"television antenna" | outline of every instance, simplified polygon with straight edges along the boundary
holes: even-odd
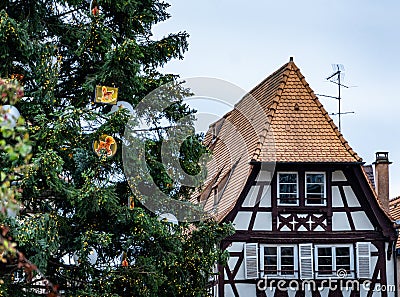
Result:
[[[341,131],[341,115],[355,113],[353,112],[342,112],[341,109],[341,88],[348,88],[350,87],[345,85],[341,82],[344,80],[344,66],[341,64],[332,64],[333,74],[326,78],[326,80],[330,82],[338,85],[338,96],[332,96],[320,94],[316,94],[317,96],[321,96],[331,98],[338,100],[338,112],[336,113],[332,113],[329,115],[338,115],[339,120],[338,125],[339,131]]]

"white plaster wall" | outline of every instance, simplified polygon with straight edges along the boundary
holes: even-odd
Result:
[[[351,292],[350,288],[349,290],[343,289],[342,291],[343,297],[350,297],[351,293]]]
[[[236,286],[238,293],[240,297],[251,297],[256,296],[256,285],[254,284],[236,284]]]
[[[374,227],[367,216],[364,211],[357,211],[351,213],[356,230],[374,230]]]
[[[339,190],[340,189],[336,186],[333,186],[332,189],[332,206],[335,207],[342,207],[344,206],[343,203]]]
[[[223,297],[235,297],[234,293],[233,292],[232,288],[230,284],[225,284],[224,289],[224,294],[225,292],[224,296],[220,296]]]
[[[236,275],[235,280],[242,280],[246,279],[245,276],[245,268],[244,270],[245,263],[243,260],[240,266]]]
[[[228,266],[231,271],[233,271],[236,264],[239,258],[239,257],[230,256],[228,262]]]
[[[260,207],[271,207],[271,187],[269,186],[264,186],[264,187],[260,201]]]
[[[287,293],[288,293],[288,297],[295,297],[296,293],[296,290],[294,289],[288,288]]]
[[[358,200],[351,187],[352,186],[344,186],[343,188],[346,198],[347,202],[349,207],[360,207],[359,201]]]
[[[337,171],[332,172],[332,180],[333,182],[340,181],[347,181],[347,180],[345,176],[341,170],[337,170]]]
[[[365,289],[364,287],[361,283],[360,288],[360,297],[366,297],[368,292],[366,287]]]
[[[345,212],[334,212],[332,218],[332,230],[335,231],[346,231],[351,230],[351,228]]]
[[[254,223],[253,230],[259,230],[272,231],[272,214],[269,212],[258,212],[256,215],[255,221]]]
[[[256,181],[271,181],[272,179],[272,172],[270,171],[264,170],[260,170],[260,171],[256,179]]]
[[[329,288],[325,287],[321,290],[320,289],[320,293],[321,297],[328,297],[329,293]]]
[[[257,197],[259,190],[260,186],[252,186],[249,191],[242,205],[244,207],[254,207],[256,203]]]
[[[268,287],[265,291],[265,292],[267,296],[268,297],[274,297],[275,291],[276,290],[275,287]],[[288,296],[291,297],[293,296]]]
[[[242,252],[244,247],[244,242],[233,242],[228,246],[227,250],[230,252]]]
[[[378,252],[378,248],[373,244],[371,242],[370,247],[370,252]]]
[[[245,211],[240,211],[242,212],[238,212],[233,222],[233,226],[234,225],[236,230],[248,230],[248,228],[250,221],[252,213],[253,212]]]

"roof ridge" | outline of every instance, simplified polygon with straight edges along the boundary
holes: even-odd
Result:
[[[341,133],[331,117],[329,115],[318,98],[305,79],[304,75],[303,75],[298,67],[293,62],[294,70],[297,74],[300,80],[304,86],[310,94],[312,98],[316,103],[318,107],[332,128],[336,135],[342,143],[344,147],[358,162],[362,162],[363,160],[352,148],[348,143],[348,142],[344,137],[342,133]]]
[[[268,80],[272,77],[276,75],[278,73],[282,71],[282,69],[283,69],[289,66],[294,61],[290,61],[282,65],[282,66],[267,77],[264,79],[249,91],[248,94],[250,94],[257,89]]]
[[[282,91],[286,83],[289,76],[288,73],[291,69],[293,65],[295,66],[294,62],[290,61],[284,65],[276,71],[261,83],[257,85],[257,87],[261,86],[267,79],[269,79],[278,73],[284,68],[287,69],[282,73],[283,79],[280,83],[273,100],[266,115],[267,121],[262,131],[258,143],[257,141],[257,146],[253,154],[252,161],[259,161],[261,150],[267,136],[271,122],[276,110],[276,107],[278,104],[282,94]],[[252,91],[256,89],[257,88],[253,88]]]

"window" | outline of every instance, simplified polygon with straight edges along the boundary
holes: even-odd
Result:
[[[295,246],[283,246],[261,246],[261,267],[265,275],[274,276],[288,276],[293,277],[297,272],[297,258]]]
[[[353,270],[353,261],[352,246],[350,245],[331,246],[325,245],[316,246],[315,251],[316,266],[316,270],[317,276],[321,277],[326,276],[338,276],[338,271],[341,276],[345,275],[349,277],[352,276]]]
[[[326,194],[325,173],[321,172],[307,172],[306,175],[305,181],[306,181],[305,189],[306,205],[326,205]]]
[[[278,173],[278,204],[281,205],[298,205],[298,175],[297,173],[289,172],[282,172]]]

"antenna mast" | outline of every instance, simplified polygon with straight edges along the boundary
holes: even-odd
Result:
[[[355,113],[353,112],[341,112],[341,89],[342,87],[346,88],[350,88],[347,86],[342,84],[342,80],[344,76],[344,66],[341,64],[332,64],[332,68],[334,72],[333,74],[332,74],[328,77],[325,79],[327,80],[338,85],[338,97],[325,95],[319,94],[315,94],[318,96],[328,97],[330,98],[337,99],[338,101],[338,113],[333,113],[330,115],[337,115],[339,116],[338,127],[340,132],[341,130],[341,115],[344,114]]]

